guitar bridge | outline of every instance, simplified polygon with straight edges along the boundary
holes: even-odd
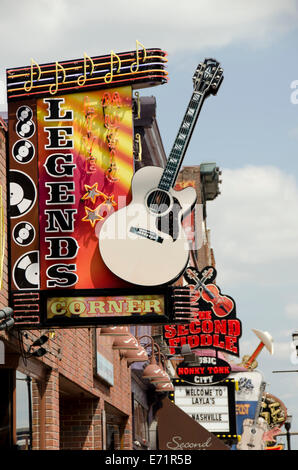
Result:
[[[153,232],[146,229],[141,228],[137,227],[131,227],[130,230],[130,232],[134,233],[142,237],[158,242],[158,243],[162,243],[164,239]]]

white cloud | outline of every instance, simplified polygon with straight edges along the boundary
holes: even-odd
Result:
[[[36,59],[56,55],[81,54],[89,46],[88,53],[107,53],[110,49],[117,50],[134,49],[134,40],[138,39],[148,47],[162,47],[170,52],[183,51],[196,51],[211,47],[221,47],[234,43],[245,42],[251,45],[267,43],[277,39],[279,35],[297,26],[297,9],[295,0],[209,0],[187,0],[183,2],[174,2],[170,0],[153,0],[149,2],[142,0],[115,0],[108,4],[95,0],[28,0],[24,2],[13,0],[1,0],[1,36],[10,38],[5,49],[17,56],[34,54]]]
[[[39,63],[83,57],[85,51],[91,56],[109,53],[112,49],[116,52],[135,49],[136,38],[147,47],[159,47],[169,52],[170,67],[175,57],[183,58],[186,54],[204,51],[208,48],[219,48],[231,45],[245,44],[249,47],[266,46],[277,40],[283,34],[298,26],[298,14],[295,0],[198,0],[187,0],[183,2],[174,2],[170,0],[132,0],[128,1],[116,0],[107,4],[100,0],[29,0],[22,2],[15,0],[1,0],[0,28],[2,37],[7,39],[5,46],[0,51],[0,62],[3,68],[0,72],[0,80],[5,81],[4,69],[29,64],[31,57]],[[3,96],[0,89],[0,110]]]
[[[290,304],[286,305],[285,310],[286,316],[291,319],[297,320],[298,318],[298,303],[288,303]]]
[[[290,338],[288,342],[274,342],[274,359],[275,361],[280,360],[288,360],[290,365],[291,353],[291,349]]]
[[[297,214],[298,200],[298,188],[294,177],[273,166],[247,166],[240,169],[229,169],[223,170],[222,181],[222,194],[213,203],[208,203],[207,212],[207,219],[208,225],[211,230],[211,239],[215,252],[216,261],[224,267],[225,277],[238,283],[252,279],[257,280],[261,277],[289,279],[294,270],[293,266],[298,262],[298,218]]]

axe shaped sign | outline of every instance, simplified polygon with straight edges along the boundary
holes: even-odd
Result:
[[[254,364],[257,364],[255,360],[265,346],[268,351],[272,355],[274,350],[273,345],[273,339],[270,333],[261,331],[259,330],[254,329],[252,330],[260,340],[259,344],[251,356],[244,356],[242,363],[244,367],[248,369],[251,368],[255,368]]]

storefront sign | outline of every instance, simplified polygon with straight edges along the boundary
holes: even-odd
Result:
[[[63,316],[69,318],[73,316],[80,317],[107,317],[130,316],[135,315],[139,316],[146,315],[164,315],[165,311],[164,306],[164,298],[159,295],[130,295],[126,296],[115,296],[105,297],[101,296],[87,297],[50,297],[47,301],[47,319]]]
[[[172,319],[171,289],[159,287],[157,288],[146,288],[134,289],[134,293],[129,289],[106,289],[102,290],[94,289],[91,294],[90,290],[62,291],[57,292],[51,291],[41,292],[41,297],[40,302],[42,315],[41,320],[44,326],[60,327],[81,326],[93,326],[125,324],[157,324],[164,323]]]
[[[173,395],[173,399],[176,405],[180,408],[192,418],[199,423],[209,431],[214,433],[219,437],[224,435],[227,437],[232,435],[236,435],[236,422],[235,413],[234,390],[235,386],[233,381],[228,381],[212,386],[207,385],[201,386],[189,386],[180,381],[174,381],[175,389]]]
[[[25,290],[61,288],[93,288],[116,287],[119,282],[107,269],[101,259],[98,247],[98,234],[102,221],[121,204],[125,205],[129,197],[130,183],[133,173],[133,140],[131,87],[124,87],[117,89],[65,95],[60,97],[39,99],[33,104],[19,106],[19,102],[10,104],[10,144],[11,148],[10,169],[10,205],[11,225],[12,289]]]
[[[219,439],[211,433],[206,430],[204,426],[200,424],[193,419],[180,408],[173,403],[166,397],[162,402],[162,408],[158,410],[157,414],[158,426],[158,446],[159,450],[175,451],[179,451],[187,452],[196,450],[200,451],[217,450],[228,450],[229,448]]]
[[[232,372],[229,377],[233,379],[238,382],[238,386],[235,395],[236,405],[236,410],[237,432],[241,436],[243,432],[243,423],[245,419],[254,419],[262,380],[262,376],[260,372],[256,371],[252,372],[248,371],[238,372]]]
[[[196,362],[190,363],[185,362],[180,363],[177,367],[176,372],[179,378],[185,382],[196,385],[203,384],[211,384],[220,382],[229,376],[231,369],[230,365],[226,361],[222,359],[217,357],[207,356],[197,356]]]
[[[97,351],[96,356],[96,374],[102,379],[112,386],[114,385],[114,370],[113,363],[111,362],[107,359],[101,354]]]
[[[188,299],[185,294],[181,295],[181,299],[179,309],[175,311],[175,315],[183,317],[183,315],[192,315],[193,321],[189,321],[187,324],[171,325],[164,326],[164,337],[169,347],[171,354],[175,354],[178,348],[187,344],[193,349],[198,348],[209,348],[226,352],[232,355],[239,356],[239,342],[242,332],[242,328],[240,320],[236,318],[236,308],[234,300],[230,297],[222,294],[218,286],[213,283],[216,276],[216,272],[215,268],[211,266],[207,266],[200,272],[192,267],[187,268],[184,276],[188,283],[188,287],[190,291]]]
[[[287,409],[283,402],[280,399],[269,393],[265,393],[263,397],[261,409],[260,416],[264,418],[270,428],[281,427],[284,423],[287,417]]]
[[[130,187],[134,171],[132,89],[165,83],[167,73],[163,70],[167,55],[159,49],[145,49],[137,40],[137,50],[129,52],[90,58],[86,53],[83,59],[58,63],[40,65],[32,59],[30,67],[21,67],[7,71],[8,124],[9,140],[9,161],[8,182],[10,230],[9,244],[11,304],[15,307],[15,325],[40,325],[41,299],[46,291],[53,290],[60,291],[68,289],[67,297],[78,296],[83,289],[87,298],[96,296],[94,290],[130,287],[127,283],[115,276],[105,265],[99,252],[98,237],[102,224],[111,213],[127,205],[131,200]]]

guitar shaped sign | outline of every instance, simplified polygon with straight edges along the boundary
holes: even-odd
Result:
[[[122,279],[131,283],[144,286],[161,285],[173,282],[182,274],[189,260],[189,247],[186,236],[182,227],[182,220],[194,207],[196,200],[196,192],[192,186],[179,191],[173,189],[193,131],[205,98],[211,94],[215,95],[223,79],[223,70],[215,59],[205,59],[204,63],[199,64],[193,76],[194,89],[166,165],[165,169],[153,166],[146,166],[137,171],[132,180],[132,200],[129,205],[111,214],[103,224],[99,236],[99,249],[103,260],[107,267],[116,275]]]
[[[266,431],[268,431],[268,426],[264,418],[260,417],[260,414],[262,406],[262,399],[264,391],[265,391],[266,383],[262,381],[260,389],[259,398],[256,409],[254,419],[250,419],[248,418],[243,421],[243,431],[240,442],[236,445],[238,450],[264,450],[265,446],[265,442],[263,438]]]

